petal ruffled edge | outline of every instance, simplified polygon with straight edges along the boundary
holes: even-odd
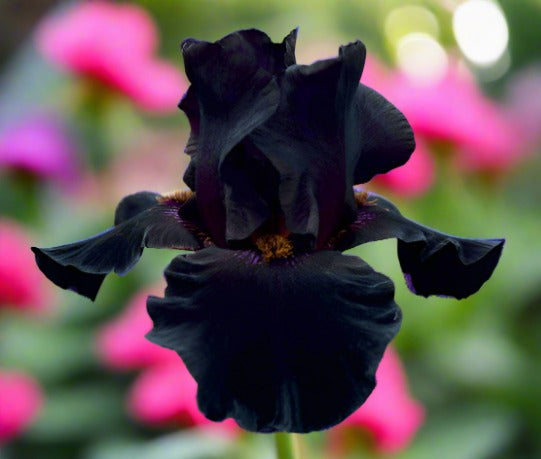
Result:
[[[355,96],[355,105],[348,125],[352,132],[348,137],[347,149],[354,180],[354,184],[365,183],[377,174],[381,174],[406,164],[415,149],[415,139],[411,126],[405,117],[395,106],[376,91],[360,83]]]
[[[329,243],[338,250],[346,250],[363,243],[396,237],[398,241],[398,258],[408,286],[413,293],[427,297],[431,295],[449,296],[459,299],[465,298],[478,291],[485,282],[489,279],[497,265],[506,239],[486,239],[462,238],[439,232],[403,217],[396,207],[389,201],[374,193],[361,192],[356,194],[358,205],[356,221]]]
[[[311,237],[317,245],[327,239],[347,212],[346,206],[352,202],[351,188],[346,185],[353,180],[349,177],[346,144],[355,94],[362,71],[367,50],[362,42],[356,41],[340,48],[337,58],[318,61],[310,65],[289,66],[280,81],[281,99],[279,107],[274,115],[251,132],[249,138],[254,144],[270,161],[280,176],[280,202],[284,214],[287,229],[294,233]]]
[[[63,289],[72,290],[90,299],[94,300],[106,275],[113,271],[120,275],[127,273],[138,261],[145,247],[156,248],[172,248],[188,250],[198,250],[204,246],[203,238],[193,222],[185,221],[181,215],[181,208],[191,200],[187,195],[161,195],[149,192],[141,192],[124,198],[118,205],[115,215],[115,226],[95,236],[70,244],[49,248],[32,247],[38,267],[48,279]]]
[[[232,33],[213,43],[188,39],[182,45],[187,73],[192,85],[179,107],[188,115],[192,129],[186,151],[191,157],[190,165],[183,178],[191,189],[197,189],[199,210],[216,244],[226,246],[229,241],[242,240],[258,228],[269,216],[269,209],[254,192],[234,192],[234,184],[228,183],[222,175],[221,169],[229,154],[251,131],[264,122],[275,112],[281,97],[276,77],[295,61],[294,52],[296,37],[295,29],[280,43],[273,43],[267,35],[255,28]],[[237,209],[250,209],[241,213]]]
[[[198,402],[201,410],[210,420],[219,421],[231,416],[246,430],[261,432],[306,432],[329,428],[343,420],[364,402],[375,386],[375,372],[385,349],[400,327],[401,313],[394,301],[394,287],[390,279],[374,271],[359,258],[332,251],[323,251],[282,261],[261,262],[257,254],[247,251],[233,251],[210,247],[196,253],[176,257],[164,272],[168,283],[164,298],[150,297],[147,306],[155,327],[147,336],[152,342],[177,351],[198,383]]]

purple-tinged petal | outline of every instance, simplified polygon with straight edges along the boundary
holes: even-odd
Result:
[[[164,298],[149,297],[147,308],[155,326],[148,336],[152,342],[177,351],[198,384],[198,402],[201,410],[210,420],[219,421],[231,416],[246,430],[265,432],[280,431],[306,432],[328,428],[340,422],[362,404],[374,388],[376,370],[385,348],[400,328],[401,313],[394,301],[394,286],[388,278],[374,271],[359,258],[332,251],[323,251],[288,259],[263,262],[257,253],[209,247],[197,253],[175,258],[165,272],[168,285]]]
[[[190,202],[181,202],[176,199],[157,201],[151,206],[149,200],[154,193],[142,192],[123,199],[119,205],[115,217],[117,225],[95,236],[71,244],[50,248],[42,248],[32,247],[38,267],[50,280],[61,288],[68,289],[94,300],[106,275],[113,271],[120,275],[127,273],[138,261],[145,247],[154,248],[169,248],[195,250],[202,248],[204,242],[199,238],[198,229],[194,223],[184,219],[181,213],[184,206],[188,206]]]
[[[367,242],[391,238],[398,238],[398,257],[408,286],[413,293],[424,296],[436,295],[449,296],[460,299],[475,293],[491,276],[499,260],[505,239],[484,239],[462,238],[439,232],[403,217],[394,205],[379,195],[362,193],[357,212],[357,219],[339,235],[333,246],[340,250],[345,250]]]

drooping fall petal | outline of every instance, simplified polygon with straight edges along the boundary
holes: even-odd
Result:
[[[116,214],[117,225],[95,236],[67,245],[49,248],[32,247],[38,266],[47,277],[61,288],[73,290],[93,300],[97,293],[106,275],[113,271],[120,275],[127,273],[138,261],[145,247],[154,248],[168,248],[196,250],[202,247],[202,242],[196,237],[197,229],[191,222],[183,220],[180,211],[187,202],[175,200],[160,200],[157,193],[153,205],[149,203],[149,192],[141,192],[123,199],[119,205]]]
[[[442,233],[417,223],[402,216],[398,210],[392,203],[380,196],[373,193],[364,196],[358,208],[356,221],[346,229],[336,247],[343,250],[368,242],[391,238],[398,238],[398,258],[408,286],[413,293],[424,296],[436,295],[451,296],[460,299],[475,293],[492,274],[499,260],[505,241],[504,239],[484,239],[462,238]]]
[[[176,257],[166,271],[167,288],[164,298],[149,297],[148,309],[155,326],[148,336],[152,342],[177,351],[198,383],[198,401],[200,409],[210,420],[219,421],[231,416],[246,430],[265,432],[279,431],[306,432],[327,428],[341,421],[363,403],[373,389],[375,371],[386,346],[400,328],[401,312],[393,300],[394,287],[389,279],[373,270],[357,257],[345,256],[333,251],[323,251],[290,259],[258,263],[259,255],[253,252],[227,250],[210,247],[192,255]]]

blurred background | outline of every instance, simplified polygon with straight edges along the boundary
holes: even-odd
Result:
[[[304,63],[336,55],[338,46],[358,38],[364,41],[370,54],[361,81],[382,93],[405,113],[416,132],[417,150],[408,164],[366,185],[393,200],[407,217],[460,236],[508,238],[502,259],[489,283],[468,300],[414,297],[404,285],[391,239],[352,250],[396,282],[396,299],[404,311],[403,327],[378,371],[379,386],[361,410],[330,431],[302,436],[304,458],[541,458],[541,183],[541,0],[387,0],[373,1],[271,0],[144,0],[125,2],[0,1],[0,458],[102,459],[143,458],[274,458],[272,437],[245,433],[232,422],[210,423],[196,410],[195,384],[177,357],[143,340],[151,325],[144,308],[146,294],[163,292],[162,271],[175,251],[148,251],[128,277],[109,276],[96,303],[49,285],[34,265],[29,245],[50,246],[82,239],[111,226],[115,204],[126,194],[146,189],[161,192],[184,187],[181,179],[188,157],[182,153],[190,128],[176,105],[187,86],[178,45],[187,36],[212,41],[236,29],[257,27],[279,42],[292,28],[299,27],[297,62]]]

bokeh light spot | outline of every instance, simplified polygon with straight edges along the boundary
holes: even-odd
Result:
[[[448,60],[446,52],[439,42],[429,35],[424,33],[410,33],[402,38],[398,43],[396,54],[398,66],[404,72],[415,82],[421,84],[432,84],[438,81],[445,75],[448,65]]]
[[[509,37],[508,25],[501,9],[495,2],[488,0],[468,0],[457,7],[453,15],[453,29],[456,40],[459,47],[468,60],[479,66],[490,66],[499,60],[507,48]]]
[[[413,32],[425,33],[435,38],[439,38],[440,29],[438,21],[434,14],[425,7],[413,5],[394,8],[386,17],[384,25],[384,32],[386,38],[393,47],[396,47],[401,38]]]

